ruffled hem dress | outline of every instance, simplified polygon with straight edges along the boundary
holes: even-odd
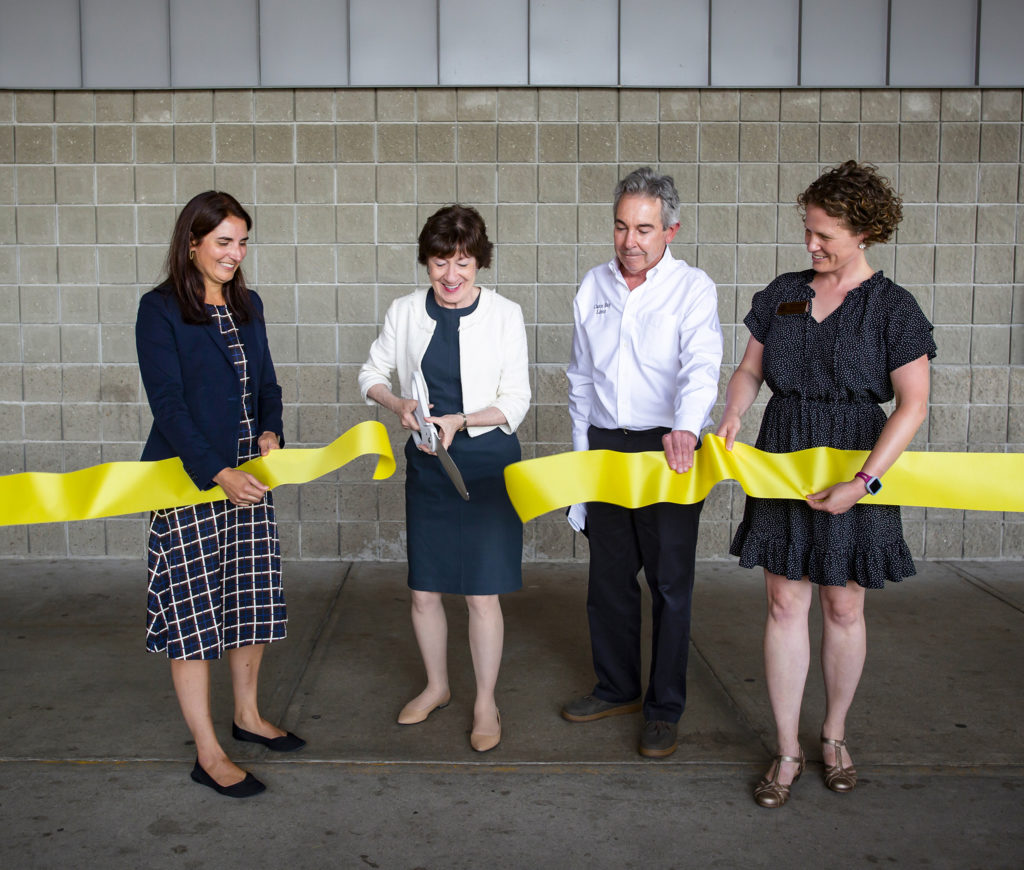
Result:
[[[257,504],[236,506],[227,500],[152,512],[148,548],[147,650],[154,652],[164,651],[171,659],[204,660],[221,658],[224,650],[284,639],[288,625],[281,576],[280,549],[272,494],[269,490]],[[242,389],[242,414],[239,424],[237,464],[260,455],[245,349],[227,306],[207,305],[207,310],[218,327],[226,343]]]
[[[411,437],[405,446],[408,583],[410,589],[466,595],[487,595],[511,592],[522,588],[523,526],[509,499],[504,481],[504,468],[522,458],[518,437],[496,428],[474,437],[463,431],[456,434],[448,451],[463,477],[471,500],[463,500],[442,468],[439,459],[418,449]],[[438,305],[431,292],[426,293],[426,312],[437,323],[420,365],[432,406],[430,416],[438,417],[463,411],[460,371],[459,321],[476,310],[479,298],[469,308],[449,309]]]
[[[879,272],[848,293],[840,306],[819,324],[811,315],[813,270],[783,274],[752,298],[752,307],[744,322],[753,337],[764,345],[762,364],[764,379],[772,393],[763,416],[755,447],[768,452],[788,452],[819,446],[853,450],[872,450],[888,417],[880,406],[894,398],[890,372],[922,356],[935,357],[932,327],[912,295]],[[845,513],[837,516],[813,510],[800,500],[747,498],[744,514],[729,550],[744,568],[757,566],[796,581],[807,575],[812,583],[827,586],[844,586],[850,580],[866,588],[883,588],[886,580],[897,582],[916,573],[910,552],[903,537],[899,506],[871,505],[868,496]],[[780,303],[809,301],[806,313],[780,313]]]

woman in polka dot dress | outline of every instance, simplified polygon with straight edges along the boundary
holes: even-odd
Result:
[[[808,619],[814,586],[818,587],[823,616],[821,658],[826,691],[826,709],[821,735],[826,786],[842,794],[856,786],[856,773],[845,740],[845,721],[861,675],[866,653],[864,591],[915,574],[897,507],[870,504],[884,474],[912,441],[926,414],[929,389],[929,361],[935,354],[932,329],[913,296],[867,264],[866,248],[889,240],[902,216],[900,198],[873,167],[850,161],[823,174],[798,197],[811,269],[782,275],[755,296],[745,322],[751,334],[742,360],[730,381],[719,431],[730,450],[742,421],[764,381],[771,391],[755,446],[770,452],[787,452],[818,446],[871,451],[860,472],[851,480],[839,481],[803,501],[749,498],[731,549],[744,567],[763,566],[766,586],[767,613],[764,642],[766,678],[777,731],[777,754],[753,794],[763,807],[782,807],[805,766],[798,738],[800,709],[810,658]],[[895,399],[895,409],[887,418],[880,405]]]

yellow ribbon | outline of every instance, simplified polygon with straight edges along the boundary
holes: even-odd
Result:
[[[505,482],[512,503],[523,523],[552,510],[587,501],[601,501],[633,509],[659,502],[691,504],[704,499],[716,483],[728,479],[737,480],[748,495],[765,498],[801,499],[843,480],[850,480],[861,468],[869,452],[820,447],[782,454],[768,453],[736,441],[732,451],[726,451],[723,438],[706,434],[690,472],[678,475],[667,467],[663,452],[625,453],[602,450],[570,452],[515,463],[505,468]],[[1024,511],[1024,454],[921,452],[907,452],[885,473],[883,490],[863,503],[996,511]]]
[[[212,502],[227,498],[220,487],[200,491],[185,472],[180,459],[174,458],[155,462],[112,462],[65,473],[28,472],[0,477],[0,526],[6,525],[73,521]],[[332,471],[363,455],[376,454],[379,458],[372,478],[383,479],[393,474],[396,466],[386,429],[379,421],[365,421],[351,428],[330,444],[322,448],[277,450],[239,466],[270,487],[308,482]]]

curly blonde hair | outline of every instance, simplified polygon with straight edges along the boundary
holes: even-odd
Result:
[[[891,186],[889,180],[878,174],[877,167],[870,164],[862,164],[849,160],[823,174],[797,197],[797,206],[804,217],[808,206],[820,206],[829,216],[839,219],[854,234],[864,234],[864,245],[883,243],[890,239],[902,217],[902,200]]]

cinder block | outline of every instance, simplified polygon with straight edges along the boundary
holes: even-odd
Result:
[[[905,202],[935,202],[938,188],[938,164],[902,164],[899,170],[898,189]]]
[[[741,163],[739,167],[738,180],[738,198],[739,202],[772,203],[778,202],[778,167],[775,163],[763,164],[753,164]]]
[[[122,123],[131,122],[134,118],[134,105],[133,94],[129,92],[97,92],[95,98],[96,123],[100,124],[109,123]]]
[[[996,365],[1005,366],[1010,362],[1010,327],[1001,325],[983,325],[971,327],[971,364],[976,365]]]
[[[971,386],[970,395],[970,402],[976,405],[999,405],[1005,407],[1008,401],[1009,393],[1009,382],[1008,369],[1001,367],[992,367],[976,366],[971,368],[970,379]]]
[[[981,164],[978,174],[978,188],[977,201],[982,203],[993,202],[1014,202],[1018,197],[1018,187],[1019,181],[1017,164]],[[1024,178],[1024,174],[1020,174],[1020,178]]]
[[[416,127],[412,124],[378,124],[376,132],[377,138],[377,159],[382,162],[397,163],[409,163],[416,160]]]
[[[294,92],[289,89],[274,90],[268,89],[261,89],[254,92],[254,120],[268,122],[289,122],[294,120]]]
[[[22,362],[22,337],[25,327],[20,327],[16,324],[0,324],[0,361],[5,363]],[[30,360],[26,358],[25,362],[33,361],[50,362],[59,360],[59,343],[58,350],[50,356],[50,360],[42,359]]]
[[[963,544],[963,556],[968,559],[997,558],[1001,552],[1003,523],[999,522],[994,522],[983,515],[979,517],[969,515],[965,518]]]
[[[297,281],[304,284],[325,283],[334,285],[336,281],[335,256],[335,247],[331,245],[301,245],[296,248],[297,268]]]
[[[377,92],[377,120],[394,122],[401,121],[416,121],[416,92],[408,89],[382,89]]]
[[[900,92],[896,90],[864,90],[861,95],[861,122],[894,122],[899,120],[900,110]]]
[[[780,93],[776,90],[767,89],[765,90],[748,90],[740,92],[739,120],[748,122],[767,121],[775,122],[779,120],[780,114]]]
[[[617,166],[608,164],[579,165],[579,202],[584,203],[590,202],[611,204],[615,187],[619,179]],[[552,201],[570,201],[574,199],[568,186],[575,185],[575,174],[570,167],[565,167],[565,172],[557,172],[561,167],[546,167],[541,167],[541,175],[545,182],[544,191],[544,199]]]
[[[502,202],[538,202],[538,168],[534,165],[516,165],[498,164],[498,199]]]
[[[213,148],[211,127],[207,125],[187,125],[178,125],[173,128],[174,152],[174,162],[179,163],[208,163],[212,160]],[[144,128],[139,127],[136,132],[137,143]]]
[[[537,206],[525,204],[518,205],[510,204],[497,206],[497,225],[491,229],[495,239],[499,244],[515,243],[532,243],[538,241],[537,218]],[[552,239],[540,239],[547,242],[555,241]],[[562,208],[571,208],[566,205]]]
[[[537,273],[540,279],[546,283],[561,283],[574,284],[577,280],[575,265],[575,250],[573,246],[567,245],[542,245],[537,248]]]
[[[973,444],[1004,444],[1007,439],[1007,409],[1005,405],[998,406],[982,405],[984,406],[973,405],[970,409],[968,435],[969,441]]]
[[[740,96],[738,91],[725,89],[719,90],[703,90],[699,91],[700,109],[700,117],[702,121],[734,121],[739,119]]]
[[[735,281],[735,245],[702,244],[698,247],[696,260],[689,260],[708,274],[717,284],[730,285]]]
[[[940,117],[940,90],[914,90],[908,89],[901,92],[901,121],[938,121]]]
[[[973,202],[977,201],[978,181],[978,175],[977,166],[973,164],[948,164],[940,166],[938,194],[940,202]]]
[[[935,241],[939,243],[951,243],[968,244],[975,241],[975,230],[977,222],[977,208],[973,205],[938,205],[936,209],[936,234]]]
[[[221,163],[251,163],[254,158],[254,126],[247,124],[219,124],[215,126],[216,146],[216,162]]]
[[[966,285],[936,285],[934,289],[932,318],[934,323],[965,324],[971,320],[973,301],[971,287]]]
[[[725,202],[732,203],[736,201],[737,197],[738,174],[736,165],[700,165],[699,172],[698,201],[702,203],[707,202]]]
[[[407,164],[391,164],[377,166],[377,202],[413,202],[415,194],[415,167]]]
[[[659,132],[657,124],[630,123],[618,125],[618,134],[619,161],[626,163],[652,163],[657,161],[659,157]]]
[[[28,526],[29,553],[34,556],[66,557],[68,554],[66,524],[38,524]]]
[[[102,246],[97,249],[96,256],[97,275],[100,283],[109,284],[130,284],[135,283],[137,277],[136,260],[136,248],[127,246]],[[91,280],[85,277],[85,281]]]
[[[619,122],[655,122],[659,120],[658,92],[646,89],[621,89],[619,93]]]
[[[257,167],[255,172],[254,189],[254,201],[258,203],[291,203],[295,201],[296,195],[296,170],[291,166],[279,166],[267,165]]]
[[[497,116],[497,93],[496,89],[476,88],[470,88],[457,90],[457,116],[460,121],[494,121]]]
[[[48,204],[56,201],[55,173],[53,167],[43,166],[17,166],[15,170],[17,183],[17,202],[21,204]]]
[[[54,96],[51,92],[43,91],[26,91],[15,93],[15,118],[17,122],[22,124],[37,123],[49,123],[54,121]]]
[[[978,283],[990,284],[1001,283],[1009,284],[1013,279],[1013,249],[1005,245],[976,245],[975,250],[975,261],[974,280]]]
[[[54,119],[59,123],[76,123],[91,124],[95,119],[94,100],[91,92],[62,91],[54,94]]]
[[[740,159],[745,162],[774,162],[778,159],[779,147],[778,124],[752,123],[745,123],[740,126]]]
[[[697,238],[699,243],[735,243],[737,228],[737,207],[733,205],[700,205],[698,209],[698,231]]]
[[[664,90],[659,93],[659,116],[661,121],[697,121],[701,119],[701,112],[700,91],[693,89]]]
[[[971,328],[967,326],[953,325],[937,325],[935,325],[933,336],[943,363],[952,364],[966,364],[970,362]]]
[[[733,123],[700,123],[700,161],[705,162],[735,162],[739,155],[739,124]]]
[[[87,206],[74,206],[58,207],[58,213],[62,219],[62,227],[61,238],[62,242],[79,241],[98,241],[103,244],[134,244],[136,219],[134,205],[103,205],[93,209]],[[73,224],[72,236],[81,235],[86,238],[65,238],[63,217],[67,210],[73,210],[72,214],[68,215],[69,230]]]
[[[541,121],[559,121],[575,123],[578,119],[577,91],[573,89],[545,88],[538,91],[538,110],[537,119]]]
[[[329,205],[302,205],[296,207],[296,228],[298,240],[303,244],[330,243],[336,241],[335,216],[335,209]]]
[[[335,168],[331,166],[313,165],[295,166],[291,200],[301,203],[335,203]],[[338,166],[337,171],[339,201],[344,201],[342,190],[345,196],[351,196],[351,186],[345,186],[340,182],[343,177],[348,183],[356,173],[365,173],[371,200],[374,187],[374,175],[371,167]]]
[[[456,92],[452,89],[437,89],[427,88],[416,90],[416,107],[418,120],[422,122],[437,121],[454,121],[457,116],[457,109]]]
[[[368,89],[342,89],[337,91],[335,109],[337,122],[361,122],[374,121],[376,117],[376,92]],[[307,111],[304,104],[303,111]],[[307,102],[304,97],[303,103]]]
[[[21,125],[14,128],[15,161],[20,164],[45,164],[54,162],[54,128],[49,125]]]
[[[97,287],[75,287],[61,287],[60,296],[60,318],[62,323],[97,323],[99,312]]]
[[[218,122],[251,122],[253,118],[253,91],[245,89],[237,90],[218,90],[214,92],[214,120]],[[326,96],[332,97],[329,91]]]
[[[417,168],[416,176],[417,190],[416,194],[418,202],[439,204],[453,202],[456,198],[456,170],[454,165],[450,164],[428,165],[419,164]]]
[[[61,125],[57,127],[56,134],[57,146],[56,150],[58,163],[92,163],[94,159],[93,127],[89,125],[77,124],[79,125]]]
[[[979,127],[977,123],[956,122],[941,124],[940,161],[945,162],[967,162],[976,163],[979,155]]]
[[[922,123],[903,123],[900,127],[900,159],[904,162],[934,162],[939,157],[939,125],[935,123],[920,122]]]
[[[974,274],[974,247],[969,245],[936,245],[935,250],[935,264],[934,277],[936,282],[952,284],[956,283],[965,284],[972,283]]]
[[[874,123],[860,125],[860,155],[863,160],[876,163],[881,162],[896,162],[899,158],[899,126],[895,124]]]
[[[983,121],[1005,121],[1018,122],[1021,118],[1021,104],[1022,96],[1020,90],[994,89],[981,91],[982,103],[982,110],[981,117]]]
[[[330,90],[295,90],[295,121],[335,121],[335,92]],[[338,91],[339,96],[346,91]]]
[[[358,284],[363,283],[371,283],[377,280],[376,261],[376,251],[374,245],[340,245],[338,249],[338,270],[342,282]]]
[[[136,201],[142,203],[171,203],[175,202],[174,191],[174,169],[170,166],[137,166],[135,170],[134,184]],[[128,186],[129,180],[125,171],[130,172],[130,167],[107,167],[104,174],[106,178],[117,182],[117,188]],[[99,202],[126,202],[123,196],[114,199],[114,188],[100,184]],[[97,171],[97,178],[105,167],[100,167]]]
[[[818,158],[818,125],[809,123],[785,123],[780,125],[779,160],[785,163],[815,162]]]
[[[123,404],[136,404],[146,399],[141,389],[141,380],[137,367],[125,364],[99,366],[98,388],[92,383],[92,374],[97,371],[97,367],[78,367],[64,372],[65,390],[71,390],[73,395],[83,400],[98,401]],[[84,371],[90,374],[88,385],[79,382],[85,379],[76,378],[74,383],[69,389],[68,384],[69,371],[80,372]]]
[[[450,123],[429,123],[419,125],[416,129],[416,159],[418,163],[441,163],[454,161],[456,144],[455,125]]]
[[[941,120],[946,121],[978,121],[980,117],[981,105],[981,96],[979,91],[962,89],[946,89],[941,92]]]
[[[775,241],[777,229],[777,207],[770,205],[740,205],[738,211],[738,231],[737,240],[741,243],[771,243]]]
[[[609,88],[581,89],[578,98],[579,121],[584,122],[614,122],[618,120],[619,103],[617,91]]]
[[[496,201],[496,167],[492,164],[474,164],[457,166],[456,178],[457,199],[461,202],[469,202],[480,208],[487,203],[492,203]]]
[[[173,112],[175,123],[210,123],[213,119],[213,92],[204,90],[193,90],[189,91],[174,91],[173,96]]]
[[[933,265],[934,261],[934,248],[930,245],[904,245],[896,246],[896,258],[895,281],[900,284],[928,284],[932,282],[934,275]]]
[[[327,124],[300,124],[295,127],[296,155],[299,163],[317,163],[332,162],[335,158],[335,127]]]
[[[980,324],[1008,324],[1011,320],[1012,288],[1007,285],[993,285],[991,286],[978,286],[974,287],[973,323]]]
[[[62,367],[58,365],[23,365],[20,372],[20,377],[12,378],[19,386],[17,401],[22,400],[22,389],[25,403],[59,403],[63,397]],[[11,408],[11,415],[0,415],[3,427],[3,439],[21,441],[23,437],[22,424],[23,414],[18,410]]]
[[[539,126],[538,135],[539,148],[538,153],[540,162],[546,163],[576,162],[578,155],[577,126],[573,124],[543,124]]]
[[[577,240],[577,208],[571,205],[551,204],[542,204],[537,207],[537,224],[536,239],[542,243],[563,243],[574,244]],[[587,207],[582,205],[581,211]]]
[[[985,205],[979,207],[977,211],[977,239],[978,243],[1012,245],[1015,239],[1016,208],[1011,205]]]

